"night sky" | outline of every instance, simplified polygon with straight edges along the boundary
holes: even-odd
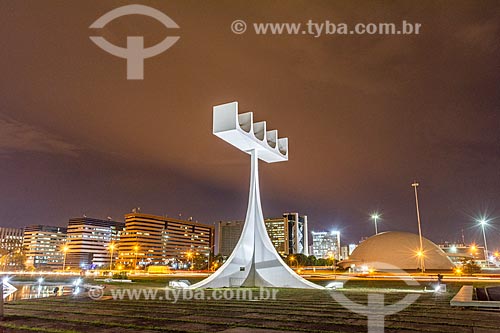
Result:
[[[249,175],[249,157],[212,135],[212,106],[238,100],[241,111],[253,111],[256,120],[263,120],[289,139],[289,162],[261,165],[261,186],[264,214],[268,218],[292,210],[309,216],[310,230],[340,230],[344,242],[354,242],[375,232],[369,213],[378,210],[382,215],[378,230],[418,231],[412,182],[418,179],[423,235],[436,242],[460,240],[463,228],[466,242],[482,243],[482,234],[474,219],[482,214],[491,219],[487,236],[490,249],[500,248],[500,4],[496,1],[440,2],[272,1],[135,1],[159,9],[175,21],[181,29],[168,29],[152,18],[136,15],[122,17],[95,31],[88,26],[111,9],[130,3],[126,1],[1,1],[0,40],[0,226],[22,227],[31,224],[66,225],[69,218],[83,215],[120,220],[136,206],[144,213],[189,217],[204,223],[245,218]],[[257,35],[250,29],[240,36],[231,32],[230,24],[237,19],[253,22],[305,22],[309,20],[354,23],[410,21],[422,24],[420,35],[274,36]],[[144,80],[126,80],[126,61],[106,53],[88,39],[93,35],[103,36],[116,45],[126,46],[126,36],[145,36],[146,46],[153,46],[168,35],[181,37],[168,51],[144,61]]]

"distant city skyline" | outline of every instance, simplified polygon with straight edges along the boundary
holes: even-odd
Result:
[[[482,234],[478,234],[476,230],[470,230],[471,235],[467,235],[464,230],[458,237],[434,241],[433,236],[425,236],[437,244],[443,244],[448,243],[453,244],[478,245],[478,247],[484,247],[484,243]],[[125,216],[131,213],[140,212],[143,210],[134,208],[127,212],[123,213],[120,218],[113,218],[110,216],[103,217],[89,216],[87,214],[83,214],[80,216],[73,216],[66,219],[66,222],[61,225],[54,223],[48,223],[44,224],[40,223],[34,224],[29,224],[21,226],[9,227],[0,226],[0,228],[10,228],[22,230],[28,227],[38,225],[53,227],[60,227],[65,228],[72,219],[78,219],[82,217],[94,219],[111,220],[117,221],[125,223]],[[146,212],[146,214],[154,215],[178,219],[181,220],[199,222],[208,225],[212,225],[217,229],[216,240],[219,241],[220,225],[223,221],[210,222],[196,219],[192,216],[183,216],[182,213],[176,215],[162,214],[156,214],[152,212]],[[344,239],[344,235],[341,245],[358,244],[367,238],[368,238],[376,234],[372,234],[363,235],[356,239]],[[310,229],[308,231],[309,237],[313,233],[329,232],[341,233],[338,229],[328,226],[324,228]],[[488,250],[491,253],[498,252],[500,248],[500,244],[492,242],[492,248]],[[379,230],[379,233],[390,231],[401,231],[396,229],[394,230]],[[312,238],[308,237],[309,241],[308,247],[312,245]],[[494,229],[496,225],[490,224],[488,228]],[[266,221],[274,219],[274,218],[265,217]],[[245,221],[239,220],[233,222],[243,223]],[[492,233],[488,232],[488,239]],[[494,220],[491,218],[490,222]],[[418,234],[418,232],[414,232],[413,233]],[[470,229],[475,229],[471,227]]]

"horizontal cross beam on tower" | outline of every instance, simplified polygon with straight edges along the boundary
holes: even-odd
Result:
[[[238,114],[238,101],[220,105],[213,107],[213,134],[241,150],[250,154],[252,150],[256,150],[260,159],[268,163],[279,162],[288,160],[288,138],[278,138],[278,130],[267,130],[265,121],[253,123],[253,112]]]

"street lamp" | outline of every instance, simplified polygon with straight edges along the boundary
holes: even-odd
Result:
[[[335,256],[333,252],[329,252],[328,254],[330,261],[331,259],[332,265],[332,270],[334,273],[335,276],[335,267],[336,269],[335,262]]]
[[[190,263],[189,269],[191,269],[193,265],[192,256],[193,258],[193,253],[189,251],[186,254],[187,258],[189,259],[189,263]]]
[[[113,243],[111,243],[108,248],[109,248],[110,252],[111,252],[110,257],[110,270],[114,269],[113,268],[113,253],[115,248],[115,244]]]
[[[292,263],[295,259],[296,258],[292,255],[288,257],[290,258],[289,259],[290,265],[292,265]]]
[[[422,234],[421,227],[421,223],[419,209],[418,199],[417,188],[420,184],[415,181],[414,182],[411,186],[414,187],[415,198],[416,206],[417,217],[419,234],[419,241],[420,245],[419,252],[421,253],[420,258],[421,268],[423,274],[425,271],[425,266],[423,244]]]
[[[375,233],[377,236],[378,232],[377,221],[380,217],[381,216],[377,213],[375,213],[371,215],[371,217],[374,221],[375,227]]]
[[[63,253],[64,253],[63,266],[63,272],[65,271],[66,255],[69,249],[70,248],[66,245],[64,245],[62,249]]]
[[[135,256],[135,260],[134,269],[137,269],[137,259],[138,261],[137,255],[138,257],[139,246],[137,245],[134,246]]]
[[[489,267],[489,258],[487,244],[485,233],[485,226],[487,225],[487,221],[485,218],[481,218],[478,222],[479,222],[482,228],[483,235],[485,248],[485,254],[486,266]]]

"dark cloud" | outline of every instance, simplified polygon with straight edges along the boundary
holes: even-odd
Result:
[[[54,154],[60,154],[73,156],[77,156],[78,148],[74,145],[64,141],[56,136],[38,128],[19,122],[8,117],[3,117],[0,113],[0,153],[19,152],[38,152]]]

